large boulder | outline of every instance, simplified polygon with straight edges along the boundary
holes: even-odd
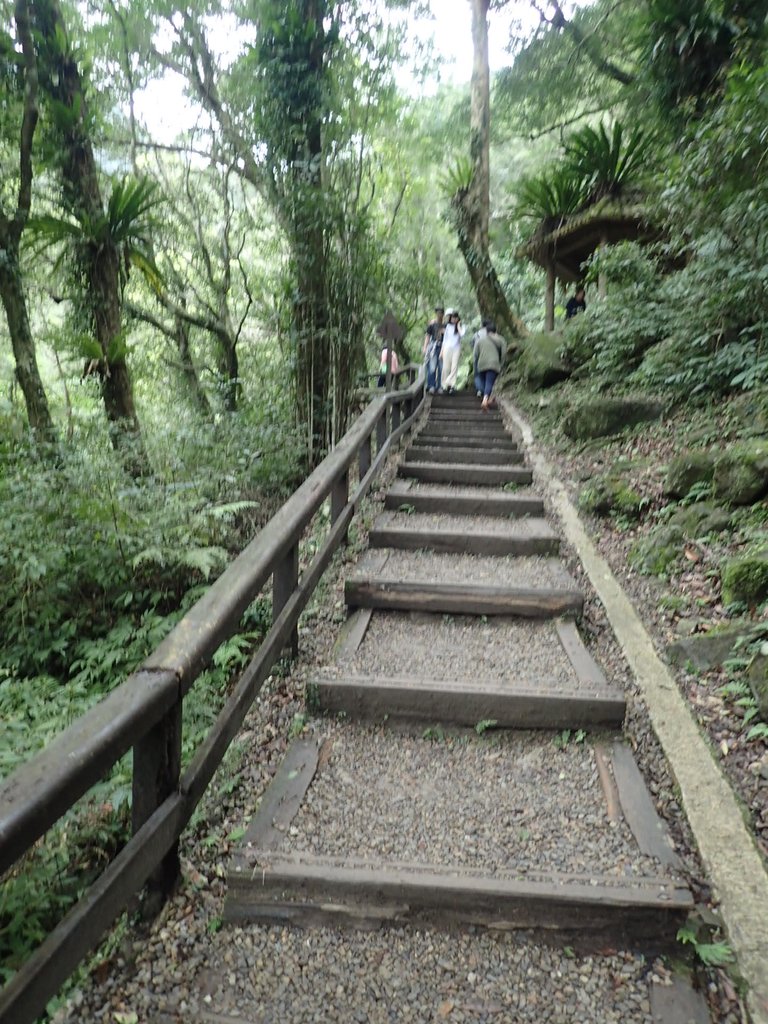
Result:
[[[664,494],[672,497],[679,498],[687,496],[694,485],[702,483],[710,484],[713,479],[717,457],[715,453],[703,450],[689,450],[683,452],[671,460],[667,468],[664,483]]]
[[[715,497],[724,499],[735,505],[752,505],[768,492],[768,444],[764,440],[733,445],[716,460],[713,478],[713,492]]]
[[[527,336],[519,358],[518,367],[521,379],[530,390],[538,390],[549,387],[570,377],[570,370],[561,355],[562,337],[559,333],[541,332]]]
[[[586,400],[569,411],[563,421],[562,430],[572,440],[585,440],[617,434],[634,425],[659,419],[664,414],[664,405],[658,401],[647,399],[606,398]]]

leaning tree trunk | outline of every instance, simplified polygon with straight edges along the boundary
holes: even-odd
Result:
[[[457,191],[452,200],[459,245],[473,284],[481,314],[495,321],[498,329],[511,338],[519,338],[527,333],[525,325],[512,313],[490,257],[489,240],[490,196],[490,77],[488,57],[488,31],[487,18],[490,0],[471,0],[472,10],[473,66],[471,85],[470,154],[472,166],[472,177],[468,186]]]
[[[18,247],[0,233],[0,244],[4,251],[4,257],[0,262],[0,299],[5,310],[15,363],[17,378],[25,401],[29,425],[36,440],[48,445],[56,442],[56,434],[38,367],[18,259]]]

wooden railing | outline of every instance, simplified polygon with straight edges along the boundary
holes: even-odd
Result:
[[[31,1024],[133,896],[146,885],[156,902],[168,896],[179,875],[178,840],[260,689],[287,645],[298,651],[298,619],[335,552],[345,540],[352,517],[378,473],[393,443],[410,428],[424,401],[424,383],[414,366],[400,372],[413,382],[406,390],[389,392],[374,399],[331,452],[141,666],[100,703],[0,785],[0,878],[129,750],[133,748],[132,837],[109,866],[0,993],[0,1024]],[[243,613],[272,576],[273,620],[270,631],[234,687],[216,721],[181,776],[182,700],[219,647],[237,631]],[[323,543],[299,579],[299,539],[326,498],[330,497],[330,529]],[[359,483],[349,496],[350,469],[356,460]]]

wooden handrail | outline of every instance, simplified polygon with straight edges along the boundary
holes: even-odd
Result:
[[[295,632],[298,620],[335,551],[343,543],[353,515],[379,471],[392,445],[412,424],[425,398],[422,368],[410,366],[401,371],[416,379],[407,390],[386,392],[374,398],[337,445],[147,659],[130,677],[0,785],[0,876],[11,867],[132,747],[134,751],[133,798],[133,836],[124,849],[0,993],[0,1024],[30,1024],[134,894],[148,881],[165,898],[178,875],[178,839],[265,679]],[[273,576],[273,625],[181,778],[181,701],[218,648],[236,632],[244,611]],[[299,580],[298,545],[305,528],[330,494],[332,523],[329,534]],[[349,469],[358,460],[358,488],[349,496]],[[376,455],[372,460],[372,439],[376,437]]]

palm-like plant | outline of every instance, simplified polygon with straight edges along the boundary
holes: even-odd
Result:
[[[635,128],[626,135],[622,124],[616,120],[610,133],[602,121],[596,129],[590,126],[585,126],[571,136],[566,145],[566,164],[575,178],[580,178],[586,191],[586,204],[592,204],[607,196],[618,196],[631,182],[636,181],[639,173],[647,162],[648,146],[648,135],[641,128]]]
[[[585,205],[588,195],[583,178],[568,166],[561,164],[549,168],[538,175],[524,177],[519,183],[514,211],[521,217],[541,222],[545,230],[551,229],[569,215],[578,211]]]
[[[135,179],[125,178],[114,183],[105,212],[93,217],[80,208],[73,209],[71,218],[46,215],[30,220],[30,231],[43,249],[62,243],[72,243],[85,258],[97,258],[104,246],[111,244],[119,254],[121,282],[123,287],[127,281],[131,265],[137,268],[156,292],[162,285],[162,278],[154,258],[151,234],[155,226],[154,211],[161,201],[156,184],[148,179]]]

